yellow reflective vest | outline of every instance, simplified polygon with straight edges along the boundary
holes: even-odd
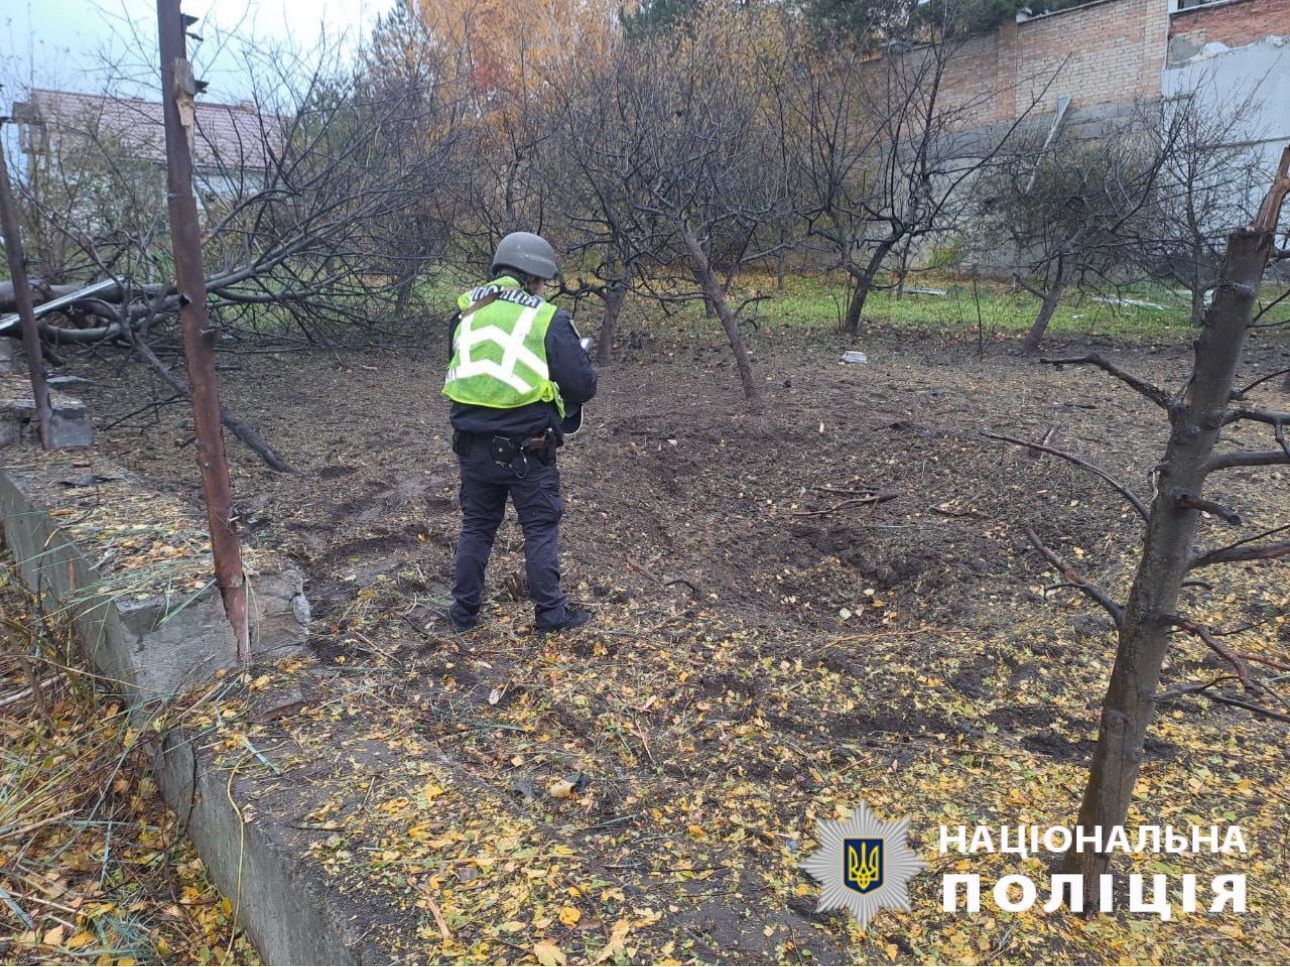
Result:
[[[547,331],[557,307],[523,290],[517,280],[506,275],[461,295],[457,301],[462,314],[453,337],[453,353],[442,393],[450,399],[464,404],[503,409],[515,408],[537,402],[552,402],[563,419],[564,405],[557,386],[549,377],[545,344]]]

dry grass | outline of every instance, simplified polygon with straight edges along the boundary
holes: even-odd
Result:
[[[231,907],[207,881],[204,868],[149,776],[145,739],[157,715],[176,713],[173,708],[134,715],[83,667],[65,614],[48,614],[20,582],[8,557],[0,559],[0,736],[0,961],[28,963],[255,962],[255,951],[231,929]]]

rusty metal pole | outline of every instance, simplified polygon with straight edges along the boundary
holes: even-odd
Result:
[[[44,369],[42,349],[26,269],[26,261],[20,233],[20,220],[16,201],[12,192],[2,143],[0,143],[0,230],[3,234],[27,360],[42,447],[50,449],[50,433],[51,411]],[[4,123],[9,118],[0,118],[0,133]]]
[[[186,28],[194,21],[180,13],[180,0],[157,0],[167,165],[168,208],[178,292],[181,298],[181,327],[196,439],[197,457],[205,497],[215,571],[225,610],[235,634],[239,661],[247,659],[249,638],[247,590],[238,536],[231,518],[231,487],[223,435],[214,356],[216,334],[208,317],[198,215],[192,184],[192,146],[195,129],[195,98],[198,88],[186,55]]]

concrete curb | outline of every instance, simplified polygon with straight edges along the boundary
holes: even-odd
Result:
[[[365,938],[367,923],[322,886],[306,855],[275,839],[273,824],[255,821],[245,822],[227,795],[227,773],[213,767],[208,757],[195,748],[191,738],[178,729],[169,731],[161,738],[154,760],[154,773],[167,802],[176,810],[211,877],[223,894],[236,902],[240,921],[266,964],[388,964],[390,956]]]
[[[216,590],[203,580],[210,573],[209,556],[198,555],[163,574],[148,574],[148,580],[106,573],[92,561],[100,558],[103,503],[109,519],[120,519],[130,508],[112,506],[117,497],[143,495],[161,518],[179,504],[149,493],[142,479],[94,455],[88,484],[82,487],[87,458],[11,447],[3,451],[9,465],[0,469],[0,516],[5,544],[14,555],[24,581],[53,607],[68,610],[88,659],[134,707],[142,720],[156,703],[214,678],[218,670],[235,664],[235,644]],[[267,964],[385,964],[390,957],[365,938],[367,924],[352,904],[345,910],[312,874],[307,855],[291,846],[272,823],[246,821],[228,793],[233,777],[215,764],[215,754],[184,728],[173,728],[154,739],[154,771],[164,799],[177,812],[216,886],[237,903],[240,921]],[[262,659],[302,652],[310,619],[298,572],[267,555],[247,555],[259,572],[252,578],[254,622],[252,654]],[[175,584],[193,580],[192,571],[201,590],[176,595]],[[127,516],[109,532],[138,525]],[[190,510],[181,525],[202,526]],[[102,493],[108,482],[115,494]]]
[[[159,519],[165,519],[173,540],[201,546],[205,524],[188,508],[150,493],[143,480],[104,459],[10,448],[4,454],[14,459],[0,471],[0,512],[6,544],[15,557],[25,583],[56,607],[69,611],[87,657],[99,673],[119,683],[123,692],[136,701],[163,698],[188,690],[236,663],[236,641],[224,613],[218,591],[207,577],[212,571],[208,552],[200,551],[145,567],[133,566],[111,573],[91,561],[91,555],[103,562],[138,516],[143,503]],[[272,658],[300,650],[306,641],[309,613],[299,573],[278,559],[256,560],[249,578],[252,607],[252,658]]]

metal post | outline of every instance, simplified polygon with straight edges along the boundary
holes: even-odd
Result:
[[[50,448],[50,433],[51,411],[45,377],[41,344],[26,269],[26,261],[20,233],[20,220],[16,202],[12,192],[2,143],[0,143],[0,229],[4,237],[7,257],[11,272],[15,301],[21,324],[22,339],[26,353],[41,442],[45,450]],[[0,133],[4,123],[9,118],[0,118]]]
[[[197,206],[192,188],[192,138],[195,131],[195,94],[199,91],[186,55],[186,27],[194,21],[180,13],[180,0],[157,0],[167,164],[168,209],[178,289],[181,299],[180,319],[196,439],[197,459],[203,485],[216,577],[226,612],[235,632],[239,661],[247,658],[249,637],[247,592],[239,542],[231,517],[231,488],[223,435],[214,358],[215,333],[208,318]]]

